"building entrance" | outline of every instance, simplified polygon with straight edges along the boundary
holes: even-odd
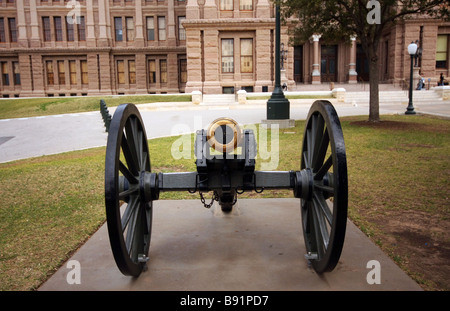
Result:
[[[321,82],[337,82],[337,45],[322,45],[321,50]]]

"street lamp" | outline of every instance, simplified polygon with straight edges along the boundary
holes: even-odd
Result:
[[[414,57],[417,51],[418,47],[416,43],[412,42],[408,47],[408,52],[410,56],[411,60],[410,71],[410,79],[409,96],[409,100],[407,110],[404,114],[417,114],[414,110],[412,98],[413,96],[413,73]]]
[[[281,87],[280,70],[281,61],[280,57],[281,52],[280,43],[280,7],[278,3],[275,8],[276,8],[276,13],[275,40],[275,84],[274,89],[270,98],[267,102],[267,120],[289,120],[290,114],[290,104],[288,99],[284,95],[283,91]]]

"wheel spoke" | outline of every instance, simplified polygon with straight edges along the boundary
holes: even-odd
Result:
[[[315,170],[313,171],[317,171],[317,170],[323,162],[328,148],[329,142],[329,135],[327,130],[325,128],[325,130],[321,138],[320,144],[318,144],[312,164],[312,165]]]
[[[328,246],[329,239],[329,235],[326,223],[322,215],[319,211],[320,207],[317,206],[313,200],[312,208],[311,206],[314,228],[314,233],[316,238],[318,255],[320,260],[323,256]]]
[[[134,146],[130,146],[129,144],[129,140],[125,137],[123,137],[121,143],[121,148],[127,164],[130,171],[133,175],[138,175],[139,171],[138,164],[135,152],[133,152]]]
[[[322,180],[324,176],[328,171],[332,165],[332,155],[330,155],[314,177],[315,180]]]
[[[133,175],[123,163],[124,162],[119,161],[119,169],[131,185],[132,184],[137,184],[138,182],[137,178]]]
[[[138,206],[139,206],[139,201],[138,197],[132,197],[132,198],[125,208],[125,211],[121,218],[122,232],[124,232],[129,222],[131,217],[135,212],[136,211]]]
[[[314,185],[314,187],[331,195],[332,197],[334,194],[334,188],[330,186],[326,186],[317,182],[315,182]]]
[[[330,209],[323,196],[324,195],[321,195],[316,192],[314,192],[313,197],[313,199],[316,205],[320,208],[319,210],[325,217],[325,218],[330,226],[332,225],[332,214]]]
[[[131,249],[132,251],[133,242],[135,238],[138,223],[137,223],[140,206],[140,200],[137,205],[139,207],[134,209],[129,222],[127,229],[126,241],[125,242],[128,254],[130,254]]]

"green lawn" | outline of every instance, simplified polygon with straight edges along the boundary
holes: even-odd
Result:
[[[130,103],[139,104],[161,102],[191,102],[191,95],[138,95],[134,96],[130,95],[111,96],[95,97],[90,96],[82,97],[58,97],[36,98],[0,99],[0,119],[28,117],[59,114],[68,113],[74,113],[99,110],[99,103],[101,99],[104,99],[108,107],[112,107],[117,106],[123,103]]]
[[[449,229],[450,209],[449,199],[450,161],[450,121],[422,116],[382,116],[384,122],[373,125],[366,122],[367,117],[354,117],[342,118],[348,160],[349,186],[349,218],[408,273],[426,289],[450,289],[448,277],[444,269],[440,277],[440,267],[438,259],[448,266]],[[0,164],[0,196],[3,200],[0,209],[0,290],[34,290],[44,281],[105,221],[103,185],[105,147]],[[174,160],[171,154],[171,147],[178,137],[169,137],[149,141],[152,167],[155,172],[182,171],[196,170],[193,159]],[[278,170],[297,170],[300,166],[299,156],[305,121],[297,121],[294,129],[279,130],[280,158]],[[292,197],[291,191],[265,191],[261,194],[245,194],[240,197]],[[161,199],[198,199],[198,194],[185,193],[161,193]],[[433,249],[414,244],[414,236],[407,236],[408,231],[427,238]],[[435,265],[427,269],[430,251],[434,254]],[[258,170],[263,162],[257,160]]]

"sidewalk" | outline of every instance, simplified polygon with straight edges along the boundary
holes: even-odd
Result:
[[[114,291],[326,291],[421,291],[420,286],[410,278],[354,225],[349,221],[342,255],[340,261],[334,271],[319,275],[310,267],[304,257],[305,250],[302,232],[299,199],[239,199],[234,211],[229,215],[224,214],[213,206],[209,211],[203,208],[199,200],[164,200],[154,202],[152,238],[149,255],[148,269],[137,278],[123,276],[116,266],[110,248],[106,225],[102,226],[69,260],[77,260],[80,264],[80,284],[68,284],[67,278],[71,268],[65,264],[46,282],[38,289],[42,291],[95,291],[99,290]],[[380,265],[380,284],[368,284],[367,277],[373,266],[367,267],[370,260],[376,260]]]

